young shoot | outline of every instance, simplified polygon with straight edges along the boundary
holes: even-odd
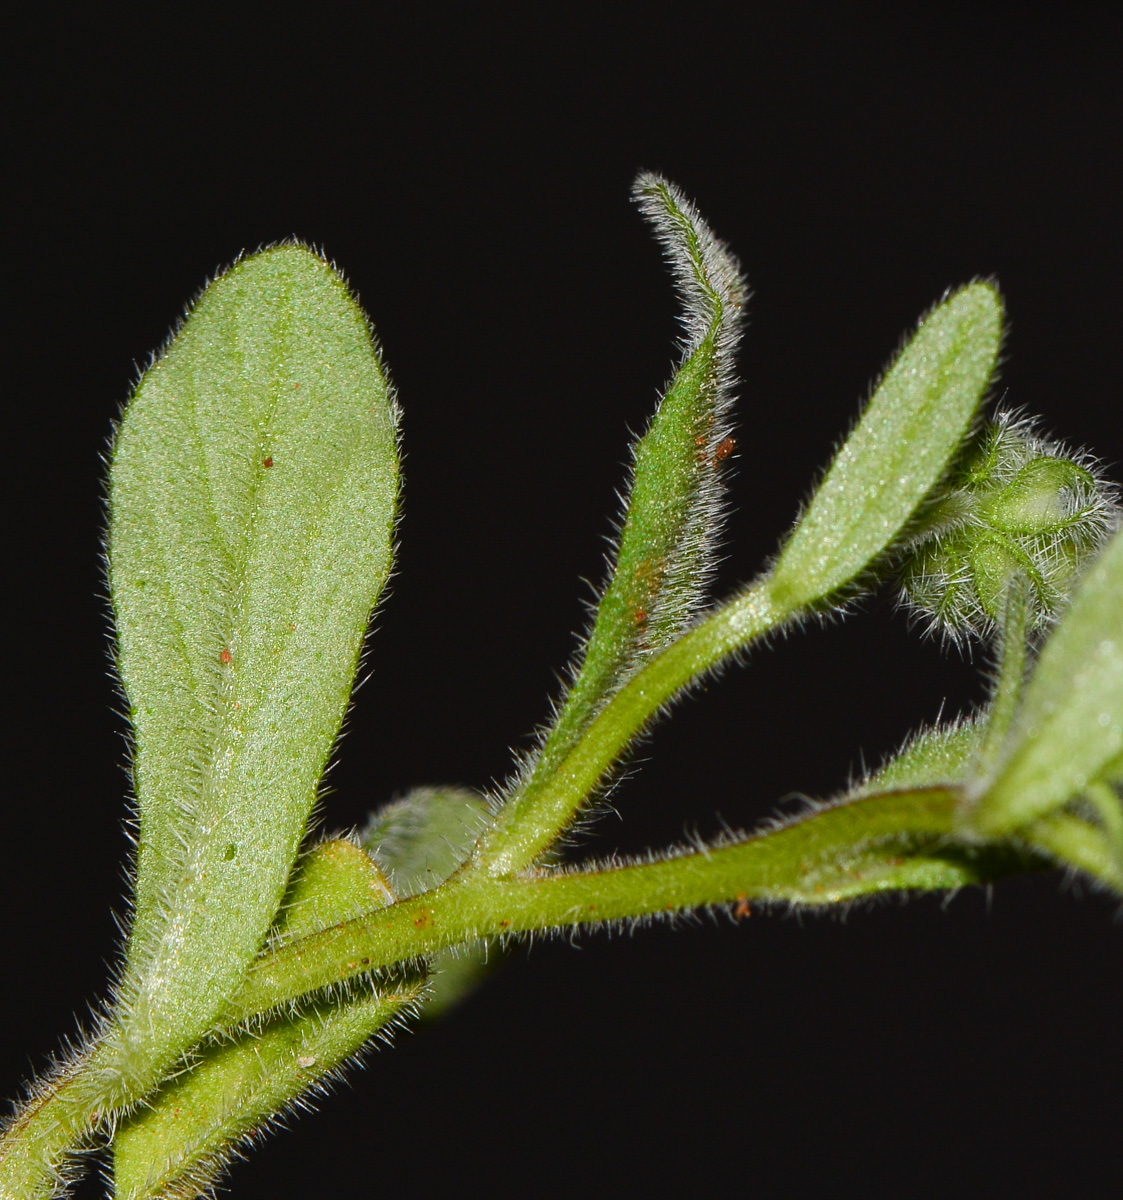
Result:
[[[398,497],[398,410],[369,321],[333,264],[296,241],[241,258],[203,290],[137,385],[115,436],[109,480],[108,576],[116,631],[114,659],[131,722],[132,801],[139,826],[129,925],[114,986],[96,1030],[31,1087],[0,1134],[0,1198],[34,1200],[63,1194],[96,1152],[118,1200],[210,1195],[232,1158],[320,1094],[369,1046],[418,1013],[443,1011],[479,981],[487,962],[518,937],[717,909],[740,919],[751,907],[822,909],[873,894],[946,891],[1057,865],[1123,896],[1123,542],[1116,493],[1092,458],[1043,437],[1029,418],[984,413],[1002,341],[1004,309],[994,284],[974,281],[944,295],[903,342],[771,563],[723,601],[711,595],[730,455],[761,456],[767,449],[733,433],[735,375],[747,290],[738,262],[675,184],[644,173],[633,196],[663,247],[679,293],[684,331],[677,368],[636,445],[617,537],[589,628],[536,748],[492,796],[476,786],[419,787],[377,809],[360,833],[313,839],[308,824],[349,699],[370,619],[391,568]],[[990,701],[980,710],[916,733],[897,755],[844,793],[756,830],[608,864],[562,855],[638,740],[674,701],[769,634],[846,606],[889,583],[943,642],[990,641],[999,658]]]

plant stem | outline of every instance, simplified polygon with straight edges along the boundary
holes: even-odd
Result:
[[[1095,781],[1086,786],[1084,794],[1086,799],[1095,809],[1098,816],[1111,852],[1117,874],[1123,879],[1123,808],[1116,793],[1105,781]]]
[[[68,1177],[66,1161],[76,1149],[91,1140],[99,1124],[111,1117],[117,1099],[115,1083],[119,1082],[119,1075],[108,1070],[109,1054],[104,1044],[98,1044],[40,1084],[34,1096],[5,1127],[0,1138],[0,1195],[7,1200],[34,1200],[55,1195]]]
[[[548,777],[527,787],[502,813],[498,825],[483,845],[477,865],[496,878],[523,870],[542,856],[567,827],[629,745],[661,708],[708,670],[792,616],[794,610],[774,604],[766,579],[730,600],[655,657],[608,702],[578,742]]]
[[[997,675],[990,705],[984,737],[978,753],[975,771],[979,778],[988,777],[999,764],[1008,733],[1020,700],[1024,682],[1027,656],[1028,582],[1016,577],[1007,589],[1002,628]]]
[[[1080,870],[1118,893],[1123,892],[1123,869],[1109,836],[1102,830],[1072,814],[1064,812],[1054,812],[1032,822],[1018,830],[1018,837],[1029,845],[1046,853],[1060,866]]]
[[[231,1026],[321,988],[476,938],[569,928],[679,913],[704,906],[755,902],[826,906],[861,895],[890,890],[953,888],[1042,865],[1036,857],[999,848],[961,847],[951,843],[961,793],[955,787],[929,787],[882,793],[819,810],[777,830],[655,861],[540,874],[521,879],[496,879],[479,872],[457,876],[439,888],[311,936],[259,958],[226,1018]]]

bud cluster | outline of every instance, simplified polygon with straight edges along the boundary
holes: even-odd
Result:
[[[903,552],[900,571],[903,602],[926,619],[928,630],[955,641],[991,635],[1000,620],[1010,584],[1020,579],[1029,600],[1029,627],[1041,629],[1055,617],[1083,564],[1099,549],[1120,518],[1115,487],[1103,478],[1093,458],[1039,435],[1032,420],[1003,411],[986,423],[927,512]]]

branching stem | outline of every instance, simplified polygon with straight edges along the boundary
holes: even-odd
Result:
[[[529,786],[504,812],[493,834],[483,844],[479,864],[492,877],[505,877],[532,865],[558,838],[638,734],[659,711],[699,677],[792,616],[793,610],[774,603],[766,579],[730,600],[650,661],[603,709],[555,771],[540,783]]]

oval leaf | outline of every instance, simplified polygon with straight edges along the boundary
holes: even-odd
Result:
[[[328,756],[344,715],[367,624],[390,568],[397,489],[396,411],[367,320],[338,274],[321,257],[290,243],[244,259],[205,289],[174,339],[143,376],[121,422],[111,465],[109,571],[118,634],[118,665],[134,728],[134,779],[141,824],[136,907],[122,1007],[126,1044],[164,1059],[205,1031],[265,938],[282,896]]]
[[[923,500],[940,480],[968,431],[991,379],[1001,342],[1003,309],[996,288],[984,282],[966,286],[938,305],[926,318],[879,383],[859,422],[838,453],[783,550],[771,580],[771,593],[782,607],[794,609],[820,600],[855,580],[898,537]]]

